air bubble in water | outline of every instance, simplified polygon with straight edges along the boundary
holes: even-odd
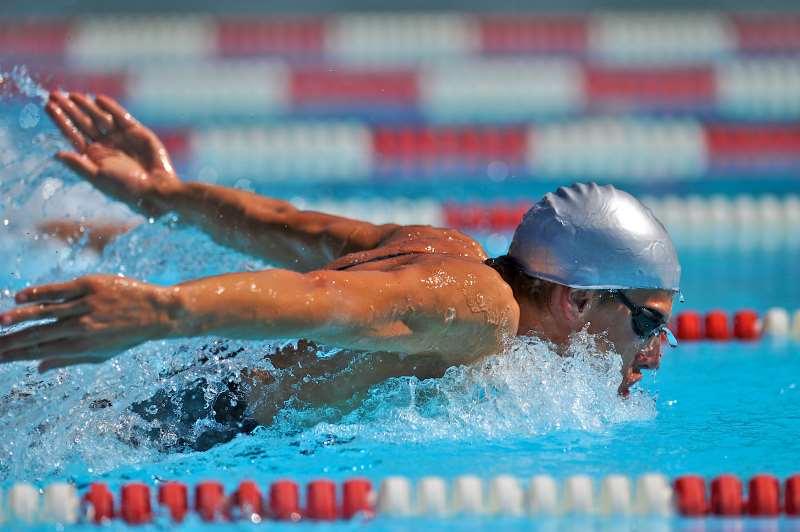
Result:
[[[25,105],[20,113],[19,120],[20,127],[24,129],[30,129],[38,125],[40,118],[40,110],[38,106],[31,103]]]

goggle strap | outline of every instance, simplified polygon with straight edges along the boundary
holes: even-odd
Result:
[[[671,347],[675,348],[678,344],[677,340],[671,330],[665,324],[659,328],[660,332],[663,332],[667,340],[667,342]]]

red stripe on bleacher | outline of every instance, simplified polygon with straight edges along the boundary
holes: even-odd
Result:
[[[439,127],[437,128],[378,128],[373,133],[373,144],[376,156],[380,160],[408,161],[413,162],[439,159],[443,160],[456,159],[467,162],[474,161],[503,161],[511,164],[520,163],[524,160],[526,149],[526,132],[524,128],[512,127],[481,128],[477,127]]]
[[[288,55],[288,56],[305,54],[321,55],[323,50],[325,27],[323,19],[314,17],[300,17],[296,18],[271,18],[267,19],[237,18],[222,18],[217,24],[217,52],[224,57],[251,56],[265,54]]]
[[[443,209],[446,226],[467,230],[481,230],[510,231],[516,228],[532,204],[525,202],[509,203],[499,202],[491,204],[480,203],[472,204],[444,204]]]
[[[189,138],[191,133],[187,130],[169,130],[167,131],[157,131],[156,133],[161,140],[170,156],[174,159],[182,159],[193,154],[189,154],[190,142]]]
[[[800,16],[789,14],[766,14],[762,15],[735,16],[731,18],[739,50],[751,52],[768,51],[800,51]]]
[[[588,67],[585,72],[585,90],[590,102],[595,103],[620,102],[627,103],[663,103],[667,104],[684,103],[713,103],[715,96],[715,85],[714,74],[711,68],[651,69],[642,69],[598,67]]]
[[[127,76],[121,73],[92,73],[77,71],[58,71],[44,70],[39,73],[35,73],[31,76],[36,80],[47,90],[61,89],[65,91],[98,94],[104,94],[118,99],[127,96]]]
[[[302,69],[292,72],[290,84],[291,101],[296,105],[323,104],[390,105],[415,105],[418,98],[418,75],[410,70],[382,71],[367,71],[315,68],[317,69]]]
[[[489,16],[478,19],[481,51],[488,53],[560,53],[585,54],[588,49],[588,23],[586,17],[576,16]]]
[[[16,21],[0,22],[0,55],[7,55],[24,57],[35,56],[62,57],[65,51],[68,35],[70,31],[70,23],[64,20],[56,22],[24,22]]]
[[[709,155],[712,160],[719,158],[742,158],[788,156],[800,158],[800,126],[771,125],[767,126],[741,125],[710,125],[705,128],[706,142]]]

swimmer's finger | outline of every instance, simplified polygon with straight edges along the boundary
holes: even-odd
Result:
[[[62,321],[29,327],[22,330],[0,336],[0,362],[10,362],[22,360],[32,360],[56,354],[74,354],[73,352],[43,351],[44,347],[69,342],[73,336],[80,334],[80,328],[76,323],[80,318],[69,318]]]
[[[99,107],[111,114],[114,120],[115,124],[119,127],[125,128],[134,126],[139,124],[134,117],[115,100],[105,95],[98,95],[95,100]]]
[[[78,356],[76,357],[67,357],[51,358],[43,361],[38,365],[37,370],[40,374],[50,370],[81,364],[89,363],[94,364],[102,363],[105,359],[92,356]]]
[[[40,303],[25,307],[17,308],[6,312],[0,315],[0,323],[4,326],[9,326],[28,321],[35,321],[54,318],[66,318],[85,314],[88,310],[88,306],[80,300],[79,301],[59,304],[50,304]]]
[[[114,125],[113,118],[109,113],[105,112],[98,107],[98,105],[89,98],[79,93],[70,93],[69,97],[72,101],[86,112],[92,119],[95,125],[100,133],[108,133],[113,129]]]
[[[87,285],[79,280],[74,280],[61,283],[55,283],[31,287],[22,290],[15,295],[15,300],[17,304],[40,302],[55,302],[71,300],[82,296],[88,294],[88,289]]]
[[[73,145],[80,153],[86,150],[86,142],[83,136],[75,125],[68,117],[60,106],[52,100],[46,104],[45,109],[62,133]]]
[[[95,177],[99,171],[98,167],[89,157],[84,154],[80,154],[73,152],[58,152],[55,157],[75,172],[85,177]]]
[[[90,117],[71,100],[59,92],[53,91],[50,95],[50,99],[58,104],[59,106],[85,136],[93,140],[98,138],[100,134],[98,130]]]
[[[75,355],[86,356],[85,352],[92,348],[88,340],[60,339],[61,340],[46,341],[19,348],[0,354],[0,363],[7,363],[20,361],[43,360],[56,359]]]

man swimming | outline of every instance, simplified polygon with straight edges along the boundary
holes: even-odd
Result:
[[[268,424],[291,393],[314,405],[346,401],[387,378],[396,376],[439,377],[449,366],[473,363],[501,351],[515,335],[534,335],[563,347],[581,329],[598,336],[602,349],[614,349],[624,360],[619,394],[626,395],[645,369],[659,367],[662,333],[674,340],[666,327],[679,286],[680,268],[672,242],[661,223],[635,198],[613,187],[577,184],[546,195],[523,217],[507,254],[491,260],[475,240],[455,230],[425,226],[378,225],[317,212],[301,211],[286,202],[239,190],[178,179],[162,142],[110,97],[52,93],[46,109],[76,151],[58,153],[56,157],[104,193],[150,218],[173,211],[220,243],[268,261],[277,268],[254,272],[231,273],[163,287],[115,275],[91,275],[70,281],[27,288],[15,295],[18,307],[0,314],[2,326],[24,325],[0,337],[0,362],[39,360],[39,371],[86,363],[100,363],[148,340],[209,335],[247,339],[304,338],[300,344],[271,358],[276,367],[295,367],[294,380],[277,382],[263,371],[248,373],[252,383],[248,399],[257,422]],[[344,366],[349,369],[325,384],[304,377]],[[315,342],[344,349],[336,357],[317,358]]]

